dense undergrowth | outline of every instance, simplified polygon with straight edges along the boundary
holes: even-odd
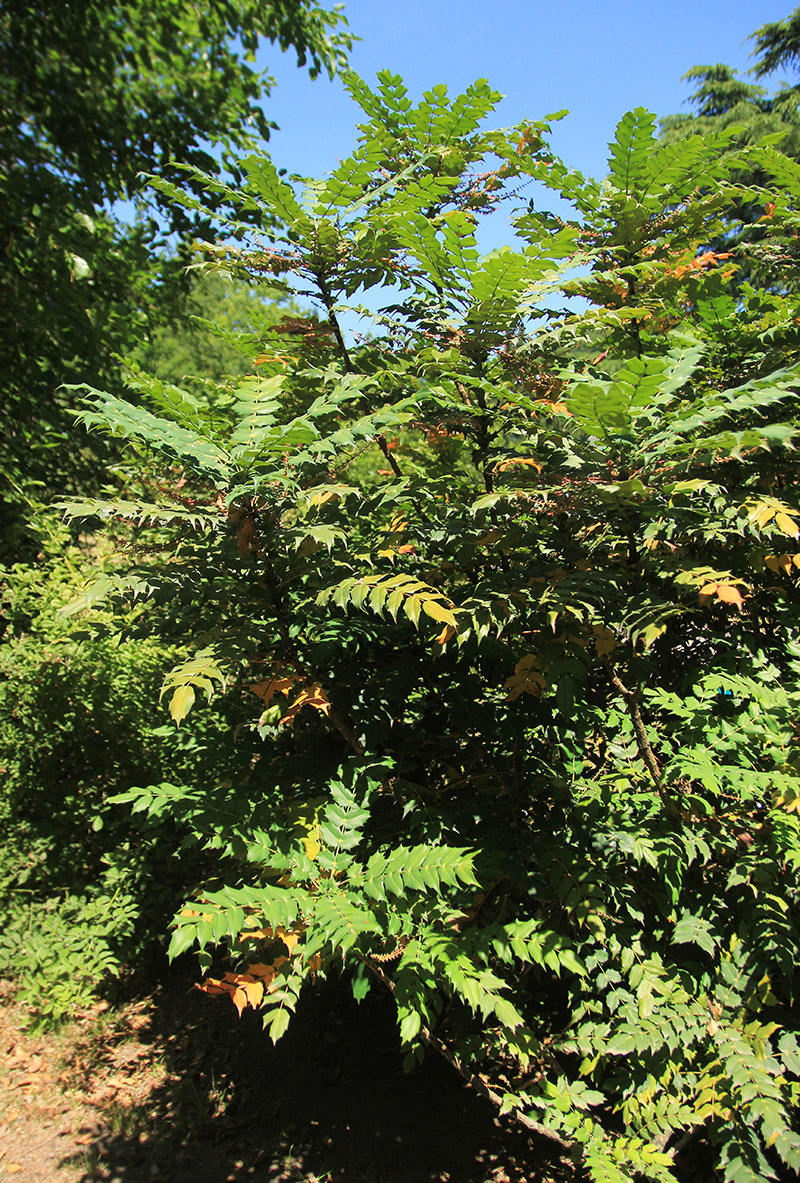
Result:
[[[18,997],[30,1005],[41,1022],[74,1016],[101,992],[160,961],[164,926],[179,897],[200,871],[202,859],[187,852],[178,861],[173,857],[182,835],[177,827],[160,834],[121,814],[108,800],[116,792],[153,775],[178,777],[190,775],[201,758],[208,762],[208,741],[201,735],[176,738],[158,710],[157,697],[168,651],[150,639],[122,645],[109,627],[111,617],[97,614],[92,635],[62,612],[104,558],[103,551],[72,543],[65,531],[51,522],[38,565],[6,569],[5,633],[0,651],[0,760],[4,784],[1,818],[5,835],[0,862],[0,971],[19,980]]]

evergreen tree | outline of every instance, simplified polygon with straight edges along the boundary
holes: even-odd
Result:
[[[660,121],[663,143],[677,143],[698,134],[708,136],[731,130],[731,151],[761,145],[768,136],[789,158],[800,160],[800,84],[783,83],[773,92],[754,82],[747,81],[732,67],[720,63],[692,67],[683,77],[696,85],[688,101],[694,109],[693,113],[667,116]],[[739,197],[724,232],[708,245],[715,253],[729,253],[736,261],[739,284],[750,279],[758,286],[785,288],[794,286],[795,253],[792,235],[787,237],[778,252],[773,238],[765,251],[763,218],[770,215],[758,199],[745,192]],[[756,63],[750,72],[760,80],[796,63],[800,49],[800,7],[784,21],[764,25],[751,35]],[[750,154],[736,172],[737,181],[750,189],[764,185],[769,180]]]
[[[763,24],[752,36],[756,44],[754,53],[758,60],[752,72],[758,77],[770,75],[782,69],[791,69],[797,71],[800,66],[800,6],[785,20]],[[796,84],[792,89],[796,92],[800,87]]]
[[[796,159],[800,154],[800,83],[793,85],[783,84],[773,94],[758,84],[747,81],[729,65],[719,64],[693,66],[683,77],[697,85],[688,101],[695,109],[692,114],[671,115],[661,120],[662,136],[667,142],[685,138],[690,135],[737,127],[737,144],[743,145],[758,143],[765,135],[780,134],[780,150]],[[749,72],[759,79],[771,76],[783,69],[796,69],[800,56],[800,6],[786,20],[761,26],[749,38],[756,43],[753,53],[756,63]]]
[[[731,127],[737,127],[736,141],[739,145],[756,144],[766,135],[781,134],[780,147],[783,152],[795,158],[800,157],[800,94],[797,87],[784,86],[772,94],[760,85],[745,81],[733,67],[719,63],[692,67],[683,77],[697,85],[688,101],[695,109],[693,113],[667,116],[661,120],[662,138],[669,143],[692,135],[714,132]]]

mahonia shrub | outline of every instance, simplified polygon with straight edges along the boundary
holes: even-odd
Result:
[[[265,157],[244,159],[242,190],[224,194],[261,224],[256,238],[231,219],[207,264],[309,296],[320,315],[287,319],[266,334],[252,370],[225,402],[140,378],[134,396],[83,389],[82,421],[162,460],[161,495],[70,504],[68,514],[119,521],[172,540],[164,561],[141,563],[87,588],[80,603],[150,604],[123,632],[182,644],[186,656],[167,674],[161,694],[182,734],[221,694],[235,719],[236,749],[227,775],[145,783],[117,796],[155,823],[173,818],[220,861],[174,918],[173,955],[199,946],[207,990],[259,1010],[273,1039],[285,1031],[304,981],[348,967],[357,998],[376,983],[392,991],[410,1064],[427,1045],[443,1050],[506,1112],[578,1158],[592,1181],[673,1180],[700,1147],[728,1183],[774,1177],[799,1165],[796,988],[798,829],[798,512],[794,497],[798,361],[797,300],[783,271],[783,241],[795,233],[800,169],[769,146],[733,151],[729,132],[663,145],[642,108],[622,117],[602,183],[570,170],[548,147],[548,121],[493,132],[482,125],[500,97],[481,81],[454,99],[438,86],[413,103],[399,78],[384,72],[375,90],[351,76],[349,90],[365,114],[355,152],[322,180],[292,184]],[[544,212],[540,195],[513,215],[514,245],[481,256],[475,236],[478,217],[532,182],[573,209],[569,218]],[[769,289],[737,281],[737,254],[708,247],[736,233],[736,208],[763,206],[761,253],[773,251]],[[384,294],[373,337],[349,345],[340,313],[368,288]],[[735,184],[757,162],[764,189]]]

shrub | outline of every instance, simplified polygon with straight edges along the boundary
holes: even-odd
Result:
[[[121,644],[100,615],[89,631],[59,612],[75,596],[93,563],[55,531],[55,543],[36,566],[19,565],[3,572],[5,633],[0,651],[0,765],[4,774],[0,816],[5,834],[0,865],[0,969],[19,978],[21,994],[45,1020],[72,1015],[123,971],[141,967],[178,897],[197,872],[197,858],[175,859],[181,835],[146,828],[108,801],[111,796],[152,775],[181,775],[196,762],[203,740],[176,745],[157,708],[157,691],[171,655],[152,639]]]
[[[264,234],[249,253],[219,246],[219,264],[253,276],[293,275],[310,287],[328,320],[271,333],[225,424],[196,395],[152,382],[144,405],[87,389],[82,420],[149,449],[163,460],[162,497],[73,504],[69,512],[133,522],[172,539],[170,563],[132,565],[127,575],[89,587],[80,603],[150,601],[136,627],[186,646],[163,685],[175,723],[203,716],[202,701],[224,693],[242,737],[226,777],[141,782],[119,796],[156,824],[171,817],[220,855],[219,868],[176,915],[172,953],[199,945],[209,990],[260,1009],[274,1039],[284,1031],[304,980],[348,965],[358,996],[376,979],[393,992],[410,1061],[432,1044],[481,1077],[498,1106],[581,1157],[592,1180],[673,1179],[680,1146],[705,1141],[726,1181],[763,1178],[800,1162],[794,1119],[800,1066],[795,1019],[798,835],[796,509],[791,501],[798,378],[796,300],[781,283],[779,251],[771,291],[732,285],[737,261],[705,248],[728,229],[743,163],[726,134],[660,146],[651,114],[639,109],[621,119],[602,185],[572,172],[548,150],[546,123],[480,131],[498,96],[483,82],[451,101],[439,86],[414,106],[398,78],[383,73],[377,90],[349,80],[366,117],[355,153],[300,197],[267,159],[245,159],[243,201],[262,212]],[[475,218],[523,178],[546,184],[575,208],[566,220],[529,205],[513,219],[519,245],[479,257]],[[777,241],[793,224],[800,170],[767,146],[757,161],[775,185],[746,195],[765,204],[765,232]],[[376,284],[386,289],[380,337],[349,349],[338,318],[341,302]]]

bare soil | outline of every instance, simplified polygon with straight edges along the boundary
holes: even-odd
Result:
[[[37,1033],[9,985],[0,985],[0,1173],[23,1183],[244,1183],[565,1183],[571,1175],[550,1158],[548,1144],[537,1144],[497,1117],[489,1102],[473,1094],[450,1065],[434,1055],[408,1076],[403,1070],[390,998],[373,992],[358,1006],[339,983],[322,983],[304,997],[289,1033],[274,1047],[263,1033],[257,1015],[247,1011],[240,1021],[228,999],[212,999],[192,989],[192,980],[178,970],[148,997],[113,1008],[100,1006],[59,1032]]]

